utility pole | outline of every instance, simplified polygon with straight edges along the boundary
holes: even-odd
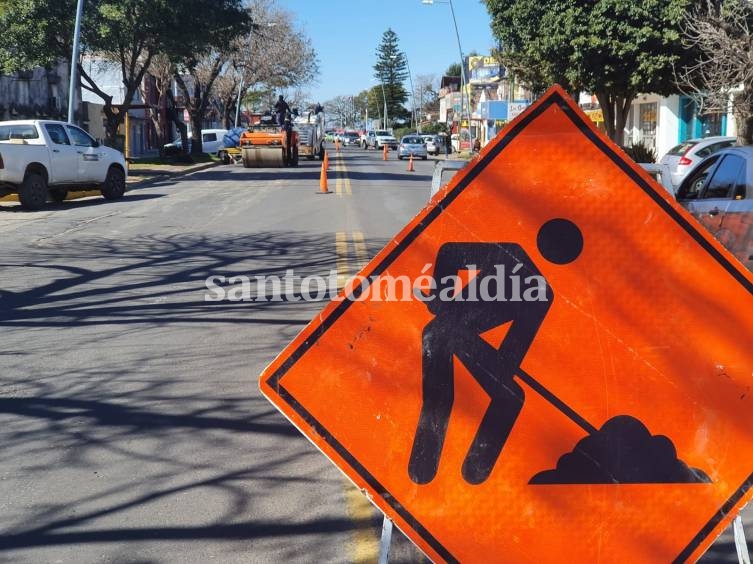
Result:
[[[67,121],[74,124],[74,115],[76,103],[76,87],[78,80],[78,63],[80,51],[80,38],[81,22],[83,14],[83,6],[84,0],[78,0],[74,31],[74,36],[70,66],[70,78],[68,102],[68,117]]]

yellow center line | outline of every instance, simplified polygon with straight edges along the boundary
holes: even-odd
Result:
[[[369,522],[374,520],[375,510],[367,497],[349,481],[346,485],[345,498],[347,512],[350,518],[359,525],[353,533],[350,545],[351,561],[355,564],[374,564],[378,561],[379,553],[379,539],[373,527],[369,526]]]
[[[355,271],[359,271],[368,263],[369,259],[366,247],[363,233],[359,231],[353,231],[352,236],[357,263]]]
[[[338,197],[342,197],[342,178],[340,174],[340,169],[339,167],[336,163],[334,167],[336,178],[336,194]]]
[[[355,523],[355,527],[348,542],[348,550],[351,562],[355,564],[374,564],[378,561],[379,553],[379,532],[374,525],[377,512],[366,496],[347,480],[344,482],[346,511],[350,519]],[[342,289],[352,274],[361,269],[368,261],[368,257],[363,232],[354,230],[350,235],[355,255],[355,270],[351,273],[351,262],[348,257],[349,243],[348,233],[344,231],[338,231],[335,240],[338,289]]]
[[[335,162],[334,169],[336,173],[336,194],[340,197],[352,195],[352,189],[350,180],[347,175],[347,169],[344,162],[344,157],[342,153],[336,153],[334,159]]]
[[[348,256],[347,232],[336,232],[336,264],[337,272],[338,288],[343,288],[350,275]]]

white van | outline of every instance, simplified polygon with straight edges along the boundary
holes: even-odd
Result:
[[[204,129],[202,132],[202,149],[204,153],[217,153],[223,146],[223,138],[229,131],[225,129]],[[173,142],[169,143],[164,146],[164,150],[181,150],[182,142],[180,137],[177,137]],[[188,132],[189,140],[189,151],[190,153],[191,137],[191,131]]]

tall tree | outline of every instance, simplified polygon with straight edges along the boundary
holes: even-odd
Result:
[[[82,32],[83,52],[110,62],[120,78],[124,100],[121,106],[115,107],[113,94],[78,62],[81,87],[97,95],[103,101],[108,144],[113,144],[118,129],[156,55],[161,52],[173,58],[192,53],[202,53],[223,34],[228,21],[242,21],[244,17],[243,0],[184,0],[179,3],[167,0],[87,0]],[[76,0],[5,0],[13,7],[3,12],[1,24],[6,32],[0,40],[0,62],[6,72],[40,65],[47,66],[60,59],[69,60]],[[232,13],[234,18],[228,18],[227,13]]]
[[[388,29],[382,36],[382,40],[376,51],[377,61],[374,66],[375,77],[384,87],[384,93],[387,103],[388,116],[406,118],[409,114],[404,105],[408,96],[403,84],[408,77],[406,57],[400,50],[398,46],[399,41],[397,35],[392,29]]]
[[[691,55],[683,47],[681,39],[681,22],[693,0],[646,0],[640,3],[629,0],[552,0],[546,3],[535,0],[483,0],[492,18],[492,29],[500,44],[499,53],[503,63],[536,93],[557,81],[573,93],[586,90],[596,95],[603,112],[608,136],[622,145],[624,127],[631,103],[638,93],[650,92],[667,95],[678,91],[673,72],[673,66],[684,66]]]
[[[244,93],[251,93],[256,105],[269,107],[274,103],[272,98],[273,90],[279,91],[303,87],[316,79],[319,71],[319,64],[316,53],[304,31],[297,27],[294,15],[288,11],[280,9],[274,0],[255,0],[248,6],[255,25],[255,30],[251,33],[247,34],[237,42],[234,64],[241,76]],[[264,96],[255,96],[262,92]],[[248,98],[244,94],[243,101]]]
[[[183,95],[191,123],[191,153],[198,156],[203,152],[201,132],[204,120],[211,105],[213,84],[222,70],[231,65],[236,53],[235,40],[248,33],[253,33],[252,27],[257,27],[252,20],[252,15],[241,0],[213,0],[211,9],[207,9],[206,0],[183,0],[182,9],[189,11],[190,15],[184,16],[190,25],[184,29],[201,29],[203,33],[185,34],[192,36],[181,46],[172,46],[169,53],[175,65],[174,79]],[[188,139],[183,136],[184,150]]]
[[[0,18],[0,26],[3,31],[0,37],[0,69],[7,74],[38,67],[50,67],[62,59],[68,61],[71,55],[74,23],[76,11],[76,0],[4,0]]]
[[[699,54],[696,62],[679,71],[679,78],[685,89],[698,103],[700,112],[727,112],[730,104],[737,128],[738,143],[748,145],[753,144],[753,46],[753,6],[745,0],[706,0],[685,17],[683,34],[686,46]]]
[[[420,121],[427,114],[433,114],[436,119],[439,109],[439,101],[436,76],[432,75],[418,75],[415,80],[415,84],[417,100],[417,109]]]

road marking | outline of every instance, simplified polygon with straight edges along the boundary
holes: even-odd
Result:
[[[334,169],[336,173],[336,195],[340,197],[352,195],[352,190],[350,178],[347,176],[348,172],[347,167],[345,166],[343,154],[341,153],[335,155],[335,162]]]
[[[336,258],[337,280],[338,288],[343,288],[345,284],[350,276],[348,256],[347,232],[336,232]]]
[[[355,272],[359,271],[368,263],[369,259],[367,252],[363,233],[359,231],[354,231],[352,234],[353,243],[354,245],[357,263],[356,262]]]
[[[345,493],[346,509],[350,519],[356,523],[358,527],[353,531],[350,543],[350,560],[355,564],[374,564],[378,561],[379,551],[379,538],[374,527],[370,523],[375,517],[375,510],[365,494],[359,490],[351,483],[347,481]]]

